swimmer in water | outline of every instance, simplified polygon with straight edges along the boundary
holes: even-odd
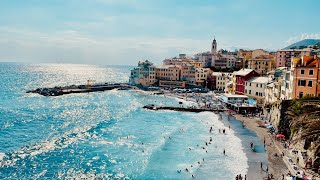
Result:
[[[188,172],[189,172],[188,168],[184,169]]]

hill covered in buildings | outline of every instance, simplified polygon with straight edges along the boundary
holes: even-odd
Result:
[[[316,48],[316,49],[320,48],[320,39],[305,39],[303,40],[302,40],[293,44],[290,45],[282,49],[301,49],[306,48],[310,46],[312,47],[315,46],[319,48]]]

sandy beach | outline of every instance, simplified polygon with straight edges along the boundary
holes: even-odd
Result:
[[[233,115],[236,119],[243,122],[246,128],[250,128],[249,129],[254,131],[259,137],[262,143],[263,143],[265,137],[265,140],[268,159],[268,168],[270,173],[274,175],[275,179],[280,179],[282,178],[282,174],[285,174],[284,175],[288,173],[288,169],[281,156],[280,157],[281,152],[279,152],[274,143],[272,139],[269,135],[266,128],[260,127],[259,127],[263,121],[253,118],[243,117],[242,115],[236,114],[237,115]],[[275,154],[279,155],[280,156],[275,156]],[[250,169],[249,167],[249,171],[250,173]]]

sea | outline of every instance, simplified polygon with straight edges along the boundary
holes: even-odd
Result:
[[[85,84],[89,79],[93,83],[109,83],[128,82],[131,66],[115,66],[72,64],[38,64],[16,63],[0,63],[0,75],[1,79],[0,98],[0,179],[143,179],[214,179],[233,180],[238,173],[243,175],[248,173],[249,166],[256,165],[261,161],[266,161],[265,152],[262,150],[254,154],[250,152],[249,143],[254,142],[259,149],[263,149],[258,137],[248,129],[243,129],[239,122],[226,116],[221,121],[218,114],[208,112],[194,113],[167,111],[152,111],[141,108],[148,104],[179,106],[179,102],[183,101],[183,106],[192,103],[179,99],[161,95],[153,95],[147,92],[130,90],[114,90],[102,92],[72,94],[55,97],[48,97],[25,92],[37,88]],[[219,129],[225,129],[227,134],[219,133]],[[212,133],[208,131],[213,126]],[[231,129],[227,128],[231,123]]]

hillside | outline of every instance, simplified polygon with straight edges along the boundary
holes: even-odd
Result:
[[[311,45],[316,45],[314,44],[320,43],[320,39],[306,39],[302,40],[293,44],[290,45],[282,49],[290,49],[294,48],[301,49],[300,47],[307,47]]]

